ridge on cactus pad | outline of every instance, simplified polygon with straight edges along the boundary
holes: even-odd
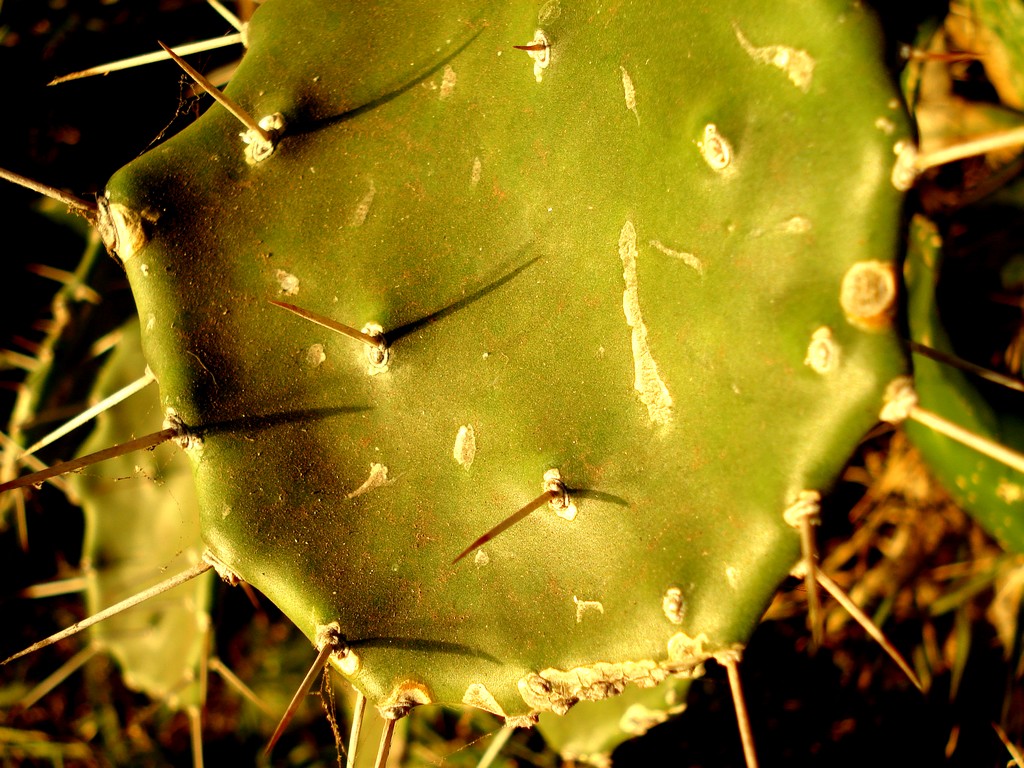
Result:
[[[892,322],[901,192],[890,181],[896,143],[910,138],[905,116],[882,64],[878,27],[857,3],[715,3],[479,2],[369,4],[268,0],[250,22],[248,51],[226,93],[273,134],[273,147],[254,158],[236,120],[220,106],[114,175],[100,208],[137,300],[146,354],[168,413],[187,429],[205,542],[227,570],[264,592],[313,640],[336,622],[343,644],[331,661],[390,718],[424,702],[471,703],[517,723],[678,675],[696,675],[709,658],[736,658],[775,590],[799,560],[799,538],[783,513],[828,489],[862,436],[878,419],[886,387],[905,367]],[[541,493],[555,479],[568,491],[455,565],[452,560],[468,543]],[[283,302],[386,340],[387,354],[274,307]]]

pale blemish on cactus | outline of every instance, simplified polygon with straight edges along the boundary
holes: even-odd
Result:
[[[685,607],[682,590],[678,587],[670,587],[666,591],[662,599],[662,610],[669,622],[676,625],[681,624],[683,620]]]
[[[343,674],[351,678],[356,676],[360,672],[362,664],[360,656],[354,650],[348,649],[344,654],[335,654],[332,659],[337,669]]]
[[[746,37],[738,26],[734,25],[734,30],[737,38],[746,53],[757,62],[774,67],[782,71],[797,88],[806,93],[810,90],[816,64],[815,60],[807,51],[783,45],[754,46]]]
[[[1019,483],[1009,481],[1005,478],[1000,478],[995,492],[998,497],[1008,504],[1014,504],[1024,500],[1024,490]]]
[[[541,83],[543,80],[544,71],[548,68],[551,62],[551,57],[550,44],[547,36],[543,29],[539,29],[535,31],[533,39],[526,45],[522,46],[513,46],[521,50],[525,50],[534,62],[533,73],[537,83]]]
[[[360,352],[367,365],[367,372],[370,376],[374,376],[385,373],[389,370],[392,354],[390,346],[368,346],[361,348]],[[385,338],[383,326],[376,322],[368,322],[359,330],[368,336],[380,339]]]
[[[669,658],[675,665],[695,669],[694,676],[698,676],[703,673],[703,662],[711,658],[711,654],[705,647],[710,643],[707,634],[702,632],[693,638],[685,632],[681,631],[672,635],[667,642],[667,650]],[[700,673],[695,672],[699,669]]]
[[[634,364],[634,387],[648,411],[650,421],[655,424],[666,425],[672,422],[673,400],[661,377],[648,342],[648,331],[643,319],[640,307],[637,271],[637,235],[633,222],[627,221],[621,229],[618,248],[623,267],[623,278],[626,286],[623,295],[623,308],[627,325],[632,329],[631,340]]]
[[[141,213],[121,203],[111,203],[105,196],[98,199],[99,213],[97,227],[104,244],[110,253],[114,253],[124,263],[145,246],[148,241],[147,228],[157,221],[159,215],[147,207]]]
[[[700,274],[703,274],[704,270],[703,264],[699,258],[693,253],[671,249],[658,240],[650,240],[650,245],[657,249],[661,253],[672,258],[680,260]]]
[[[278,284],[280,293],[287,296],[293,296],[298,294],[300,282],[298,277],[285,270],[277,269],[275,272],[275,277]]]
[[[456,436],[453,451],[453,455],[457,463],[466,469],[469,469],[473,462],[476,454],[476,445],[475,432],[473,424],[460,426]]]
[[[414,680],[406,680],[394,687],[390,693],[378,706],[378,710],[385,718],[393,720],[403,717],[414,707],[431,704],[433,700],[432,696],[427,686],[421,682]]]
[[[917,406],[917,395],[914,389],[913,379],[909,376],[897,376],[887,385],[883,398],[883,403],[879,415],[879,420],[892,424],[901,424],[909,418],[909,414]]]
[[[783,511],[783,518],[786,524],[794,528],[799,528],[803,519],[816,519],[820,512],[820,506],[821,496],[820,492],[813,490],[801,490],[792,504]]]
[[[739,579],[740,571],[734,566],[727,566],[725,569],[725,575],[728,583],[734,590],[739,588]]]
[[[549,507],[560,517],[569,521],[575,520],[578,510],[574,501],[562,480],[560,472],[556,467],[546,470],[543,477],[543,490],[550,495]]]
[[[813,332],[804,361],[806,365],[819,374],[827,374],[836,369],[840,360],[840,350],[830,328],[826,326],[822,326]]]
[[[918,150],[915,144],[909,140],[900,140],[893,145],[893,152],[896,156],[890,179],[894,188],[902,193],[912,188],[918,176],[917,161]]]
[[[813,227],[812,222],[807,217],[799,216],[794,216],[779,224],[774,230],[783,234],[803,234],[809,232]]]
[[[538,12],[537,20],[539,24],[545,24],[551,21],[555,21],[561,16],[562,12],[561,4],[560,0],[546,0]]]
[[[572,599],[575,606],[576,618],[576,623],[582,623],[585,615],[589,612],[593,613],[604,614],[604,606],[600,601],[592,600],[580,600],[577,596],[573,595]]]
[[[893,134],[896,128],[895,123],[889,118],[885,116],[880,116],[875,119],[874,126],[888,136]]]
[[[377,191],[374,181],[371,178],[368,183],[368,190],[361,199],[353,213],[350,222],[350,226],[359,227],[365,224]]]
[[[465,694],[461,702],[469,706],[473,706],[501,717],[505,717],[506,713],[485,685],[481,683],[473,683],[467,687]]]
[[[640,120],[637,108],[636,91],[632,80],[627,70],[620,65],[626,108],[633,113],[636,118],[638,126],[640,124]]]
[[[388,484],[388,469],[385,465],[378,463],[372,463],[370,469],[367,479],[356,489],[347,495],[347,499],[352,499]]]
[[[322,363],[326,361],[326,353],[323,344],[318,343],[314,343],[306,350],[305,357],[305,361],[308,366],[312,368],[319,367]]]
[[[444,68],[441,85],[439,89],[439,98],[444,101],[450,97],[454,90],[458,79],[455,71],[450,65],[446,64]]]
[[[276,112],[261,118],[258,122],[261,132],[251,129],[239,134],[245,145],[245,158],[247,163],[251,165],[259,164],[269,158],[274,152],[279,134],[285,129],[285,121],[282,113]]]
[[[533,711],[564,714],[579,701],[599,701],[622,693],[627,685],[635,685],[642,688],[655,686],[667,679],[670,673],[657,662],[647,660],[614,663],[601,662],[565,670],[550,668],[527,675],[518,681],[519,692]],[[673,673],[680,674],[683,670],[673,665]]]

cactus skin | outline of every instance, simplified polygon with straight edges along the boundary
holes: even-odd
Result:
[[[309,637],[335,620],[361,664],[348,677],[390,716],[417,702],[471,702],[517,718],[616,693],[627,682],[646,684],[742,645],[798,555],[798,541],[782,514],[802,490],[826,490],[865,431],[876,421],[885,385],[903,369],[902,355],[885,322],[867,331],[849,321],[839,301],[843,278],[856,263],[894,260],[901,193],[889,183],[893,143],[908,131],[878,56],[877,29],[862,10],[838,2],[800,9],[626,8],[603,19],[593,7],[405,3],[393,10],[270,0],[251,21],[249,51],[227,92],[257,117],[281,112],[287,124],[275,154],[255,166],[246,164],[236,122],[219,108],[118,173],[108,185],[108,201],[136,213],[147,241],[134,254],[119,241],[164,403],[202,439],[191,448],[206,543],[228,568],[270,596]],[[490,564],[450,563],[462,546],[536,495],[551,468],[558,468],[580,511],[574,522],[538,512],[483,549]],[[389,371],[368,376],[364,349],[271,307],[269,299],[290,301],[358,328],[373,320],[394,336]],[[808,52],[816,63],[806,89],[773,64],[777,44]],[[550,65],[536,82],[532,60],[510,46],[530,42],[540,27],[551,42]],[[804,363],[817,330],[828,329],[831,368],[822,374]],[[472,424],[478,450],[468,470],[451,456],[456,433]],[[593,668],[589,682],[549,685],[555,672],[600,663],[637,665]],[[661,600],[669,587],[681,588],[685,607],[681,625],[667,620]],[[357,494],[375,465],[387,467],[387,483]],[[716,131],[732,145],[729,166],[718,164]],[[578,614],[573,598],[601,604]]]

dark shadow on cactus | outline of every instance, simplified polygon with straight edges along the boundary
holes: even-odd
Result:
[[[390,345],[422,328],[446,317],[485,297],[492,292],[502,287],[538,261],[542,257],[536,256],[494,281],[465,297],[422,318],[412,321],[384,334],[386,341]],[[520,255],[531,247],[529,243],[520,250]]]
[[[347,641],[347,646],[351,649],[381,647],[402,650],[429,653],[445,653],[471,657],[484,660],[496,664],[501,664],[500,660],[482,650],[458,643],[428,640],[420,638],[396,637],[372,637]]]
[[[297,123],[288,126],[287,135],[301,135],[314,132],[357,118],[363,114],[386,104],[407,92],[439,72],[461,54],[484,30],[480,29],[473,33],[449,55],[441,59],[428,69],[413,77],[410,81],[374,100],[362,105],[333,116],[313,119],[308,122]]]
[[[200,437],[222,433],[257,432],[284,425],[314,422],[327,418],[362,413],[372,409],[368,406],[339,406],[333,407],[316,408],[242,417],[189,428],[188,434]]]

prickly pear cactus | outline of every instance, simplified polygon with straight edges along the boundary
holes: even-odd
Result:
[[[962,507],[968,510],[1003,547],[1012,552],[1024,551],[1021,509],[1024,498],[1024,477],[1022,473],[917,424],[907,424],[907,431],[944,485]],[[1015,450],[1024,445],[1024,427],[1016,413],[1004,410],[989,402],[963,372],[917,354],[914,359],[915,383],[922,405],[972,431]],[[915,216],[911,221],[905,270],[908,289],[908,320],[912,339],[946,354],[954,352],[936,305],[935,293],[942,261],[942,239],[936,225],[921,216]]]
[[[86,526],[83,553],[88,614],[95,613],[196,563],[201,553],[194,492],[188,470],[179,452],[165,444],[152,451],[118,457],[88,472],[68,478],[72,489],[84,508]],[[211,579],[208,574],[92,628],[93,642],[116,658],[128,686],[176,709],[201,705],[200,661],[207,648]],[[123,441],[161,420],[156,394],[152,389],[102,414],[80,451],[85,454]],[[138,324],[129,324],[95,386],[96,395],[103,397],[129,384],[145,368],[141,355]]]
[[[36,362],[21,389],[7,429],[13,438],[4,444],[4,464],[13,470],[18,462],[50,460],[68,450],[87,454],[159,427],[163,417],[155,385],[99,414],[91,431],[81,427],[56,440],[41,440],[25,460],[21,448],[52,430],[58,417],[97,403],[133,381],[136,388],[145,369],[138,321],[111,330],[110,323],[119,313],[127,293],[121,272],[106,255],[99,239],[77,219],[43,206],[46,215],[60,228],[85,229],[85,251],[74,272],[50,271],[64,283],[51,304],[53,319],[36,353]],[[202,551],[194,489],[187,460],[176,446],[164,445],[154,451],[122,456],[59,480],[67,501],[83,507],[85,536],[81,546],[80,577],[26,590],[52,604],[52,587],[71,589],[75,581],[81,583],[85,615],[92,615],[197,561]],[[91,628],[86,646],[42,681],[31,687],[19,681],[4,690],[3,706],[29,709],[37,717],[54,687],[102,652],[113,659],[126,687],[174,710],[187,710],[198,718],[206,683],[200,681],[200,659],[208,650],[210,574],[204,576]],[[114,762],[127,762],[130,739],[117,738],[107,719],[98,740]],[[52,533],[29,516],[31,535],[23,538],[25,548],[41,560]],[[91,706],[101,708],[113,687],[102,683],[88,697]],[[54,513],[52,526],[75,530],[74,515]],[[73,757],[76,746],[53,744],[52,754]],[[16,761],[26,754],[16,747],[3,753]],[[99,678],[94,661],[85,674]],[[152,744],[141,747],[142,752],[152,752]],[[74,378],[62,373],[74,369]],[[4,501],[17,501],[10,493]]]
[[[193,463],[205,541],[224,569],[262,590],[314,641],[334,624],[342,638],[333,663],[390,718],[427,702],[468,703],[521,722],[673,676],[698,674],[707,659],[735,657],[799,554],[798,537],[784,513],[827,490],[860,438],[877,421],[886,385],[904,369],[892,319],[901,192],[891,181],[894,144],[909,132],[879,55],[878,30],[855,3],[632,5],[544,2],[369,5],[269,0],[250,22],[249,50],[226,92],[269,131],[270,141],[241,131],[234,117],[215,105],[195,125],[116,173],[102,202],[101,227],[123,263],[138,303],[145,353]],[[551,503],[455,564],[466,544],[547,489]],[[379,343],[366,346],[273,306],[273,299],[371,334]]]

